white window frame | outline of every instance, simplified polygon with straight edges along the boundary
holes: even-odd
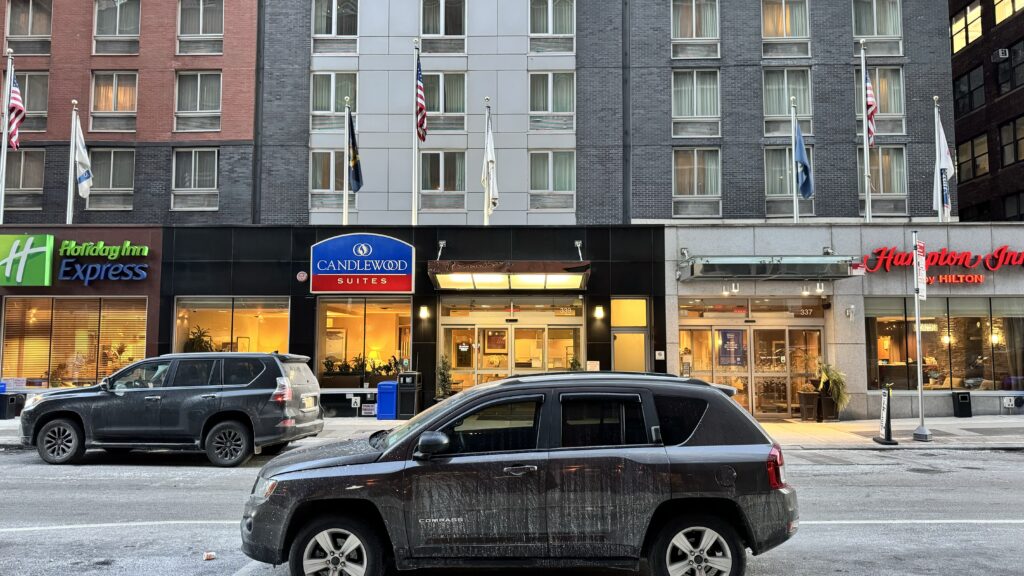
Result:
[[[788,214],[768,214],[767,203],[792,203],[792,198],[795,193],[795,175],[793,171],[795,167],[792,146],[765,146],[764,151],[764,176],[765,186],[764,191],[766,206],[766,217],[773,218],[793,215],[791,209]],[[782,194],[769,194],[768,180],[769,176],[768,165],[768,151],[784,151],[786,158],[787,174],[786,193]],[[805,210],[801,207],[801,216],[814,216],[814,197],[806,199],[801,196],[797,199],[802,205],[810,204],[810,211]],[[814,170],[814,161],[813,146],[804,144],[812,174]]]
[[[812,34],[811,30],[810,11],[809,3],[814,0],[805,1],[804,4],[808,30],[807,34],[802,36],[776,36],[768,37],[765,32],[764,5],[764,0],[760,0],[761,16],[761,32],[762,40],[766,42],[780,42],[805,41],[810,39]],[[789,4],[794,0],[781,0],[783,3],[783,8],[784,14],[788,10]]]
[[[547,78],[547,102],[545,111],[539,111],[529,110],[529,117],[559,117],[571,119],[572,129],[535,130],[531,126],[530,131],[557,132],[571,132],[575,131],[576,125],[576,117],[578,90],[577,78],[575,71],[538,71],[529,73],[529,80],[527,84],[527,92],[528,108],[533,108],[530,105],[531,97],[529,93],[532,86],[532,78],[535,76],[543,76]],[[571,112],[555,112],[551,111],[554,107],[554,101],[553,78],[554,74],[568,74],[572,76],[573,82],[573,99]]]
[[[310,150],[309,163],[310,161],[309,170],[310,177],[309,186],[309,212],[339,212],[343,210],[343,205],[339,204],[339,208],[322,208],[313,206],[313,198],[319,196],[328,197],[336,195],[341,196],[345,192],[342,190],[335,190],[334,185],[337,177],[336,170],[338,158],[346,153],[342,150],[319,148]],[[315,188],[313,184],[313,167],[315,163],[314,159],[317,154],[330,154],[330,162],[329,181],[331,184],[331,189],[325,189]],[[350,191],[348,199],[350,211],[357,211],[357,200],[359,195]],[[340,160],[344,163],[344,157]]]
[[[90,99],[90,132],[99,132],[127,133],[136,132],[134,128],[130,130],[105,130],[97,129],[94,125],[94,118],[99,117],[116,117],[133,118],[137,117],[137,112],[139,92],[139,76],[138,71],[130,70],[98,70],[92,72]],[[118,88],[121,76],[135,76],[135,108],[131,110],[96,111],[96,80],[98,75],[114,75],[112,104],[116,107]]]
[[[311,21],[311,34],[313,38],[318,39],[340,39],[338,38],[353,39],[358,38],[359,34],[359,23],[360,9],[358,0],[354,0],[356,3],[357,29],[356,34],[352,35],[342,35],[334,33],[338,28],[338,12],[336,9],[332,11],[332,23],[331,27],[332,33],[328,34],[318,33],[315,30],[315,21]],[[316,0],[310,0],[311,13],[315,16]],[[332,2],[336,2],[336,0],[329,0]]]
[[[672,218],[683,219],[721,218],[723,197],[722,190],[723,175],[722,170],[722,148],[713,146],[682,146],[672,148],[672,162],[671,166],[672,178],[671,200],[672,204]],[[685,195],[677,194],[677,173],[676,158],[678,152],[690,152],[695,158],[698,151],[716,151],[718,155],[718,195]],[[676,215],[675,207],[677,203],[685,204],[689,203],[707,203],[716,202],[718,206],[718,215]],[[694,174],[696,189],[697,173],[695,169]]]
[[[533,13],[530,0],[526,1],[528,13],[528,28],[530,37],[539,38],[575,38],[577,27],[577,5],[579,0],[573,0],[573,34],[556,34],[549,30],[553,30],[553,10],[554,0],[546,0],[548,9],[547,13],[548,33],[536,33],[532,32],[533,26]]]
[[[467,190],[446,190],[444,181],[446,154],[459,153],[463,154],[463,166],[467,173],[463,174],[464,187],[468,189],[469,183],[467,179],[469,167],[465,164],[468,159],[467,151],[463,149],[434,149],[434,150],[420,150],[420,169],[418,186],[421,206],[420,210],[424,212],[466,212],[468,208],[466,200],[467,196]],[[423,190],[423,178],[422,167],[423,157],[428,155],[439,155],[440,159],[438,164],[439,174],[438,181],[441,187],[437,190]],[[459,209],[453,208],[422,208],[422,202],[423,196],[450,196],[454,197],[461,195],[463,207]]]
[[[49,72],[38,72],[34,71],[22,72],[15,71],[15,78],[20,76],[25,78],[25,83],[18,81],[22,95],[22,100],[25,105],[25,116],[28,118],[33,117],[48,118],[48,103],[46,109],[41,110],[29,110],[28,105],[29,86],[28,78],[34,76],[40,76],[47,77],[47,104],[48,102],[48,92],[49,84],[48,82]],[[47,128],[40,130],[34,130],[26,129],[26,124],[22,124],[18,131],[22,132],[39,133],[46,132]]]
[[[9,155],[14,154],[18,154],[22,156],[20,165],[21,171],[19,174],[19,187],[12,187],[6,189],[7,198],[14,196],[34,196],[39,197],[40,205],[38,208],[27,208],[5,207],[6,211],[40,211],[43,209],[42,202],[42,196],[45,188],[46,172],[46,150],[38,148],[22,148],[16,151],[12,150],[8,151]],[[24,180],[24,153],[41,153],[43,160],[42,164],[43,168],[43,187],[35,188],[26,188],[22,187]],[[10,166],[10,155],[8,158],[8,166]],[[5,205],[7,201],[5,197]]]
[[[902,39],[903,35],[902,8],[903,0],[898,0],[899,7],[900,35],[878,35],[878,23],[877,0],[872,0],[873,27],[875,33],[869,35],[857,34],[854,29],[854,38],[859,41],[861,39],[877,39],[881,38],[888,39]],[[851,22],[856,23],[856,9],[853,1],[851,0]]]
[[[112,184],[113,180],[113,169],[114,165],[113,158],[114,153],[121,152],[131,152],[132,156],[132,186],[129,188],[114,188],[111,186],[104,187],[99,185],[100,183],[94,181],[93,187],[89,196],[86,200],[86,205],[85,209],[91,211],[129,211],[133,210],[133,204],[126,207],[116,208],[95,208],[91,206],[94,195],[109,196],[127,196],[133,199],[135,182],[135,165],[136,153],[134,149],[130,148],[94,148],[89,151],[91,161],[98,154],[106,154],[111,156],[111,171],[110,175],[111,181],[107,184]]]
[[[359,74],[355,71],[318,71],[310,74],[309,80],[310,84],[310,131],[316,133],[336,131],[343,131],[345,128],[341,126],[337,128],[314,128],[313,123],[314,117],[344,118],[345,112],[344,107],[339,111],[318,111],[314,110],[314,99],[313,84],[316,76],[331,76],[330,89],[330,98],[332,110],[337,103],[337,98],[336,91],[337,87],[336,76],[340,74],[353,76],[355,80],[355,99],[350,102],[351,109],[351,113],[353,117],[353,122],[357,123],[358,114],[359,86]]]
[[[51,3],[51,25],[49,34],[41,35],[34,35],[30,33],[23,35],[10,33],[10,27],[11,19],[10,15],[12,0],[8,0],[6,18],[7,16],[6,31],[8,38],[27,39],[47,39],[52,38],[52,29],[53,7]],[[29,2],[29,19],[28,28],[30,32],[32,28],[32,23],[34,16],[34,10],[35,0],[25,0]]]
[[[172,171],[171,176],[172,182],[171,211],[219,211],[219,175],[220,163],[219,149],[215,147],[183,147],[172,149]],[[214,176],[214,188],[177,188],[176,173],[177,153],[182,152],[191,152],[193,168],[192,172],[193,178],[193,185],[197,172],[196,167],[198,152],[214,151],[216,159],[216,168]],[[216,194],[218,201],[218,207],[212,208],[178,208],[174,206],[174,200],[176,196],[187,195],[211,195]]]
[[[714,73],[718,89],[718,101],[716,102],[717,114],[709,116],[698,115],[694,109],[694,115],[677,115],[673,104],[672,115],[672,120],[707,120],[720,119],[721,115],[721,84],[720,71],[717,69],[698,68],[696,69],[673,69],[672,74],[672,88],[673,96],[676,89],[676,78],[678,74],[688,73],[694,75],[694,97],[693,95],[695,106],[697,98],[696,77],[697,73]]]
[[[903,151],[904,163],[907,168],[904,175],[904,190],[907,190],[908,194],[896,194],[891,192],[879,191],[881,184],[889,179],[881,176],[880,180],[883,182],[876,182],[872,181],[873,186],[872,195],[872,199],[887,198],[907,198],[909,195],[909,167],[907,155],[907,149],[905,145],[884,145],[870,148],[870,154],[873,158],[878,157],[880,169],[879,174],[882,175],[881,154],[883,150],[889,150],[898,149]],[[857,166],[858,176],[858,190],[860,189],[864,180],[864,172],[862,164],[864,155],[863,146],[859,146],[857,150],[858,156]],[[860,194],[860,199],[865,200],[865,194]]]
[[[181,41],[191,41],[214,40],[219,39],[223,41],[226,24],[225,8],[225,0],[220,0],[221,4],[221,33],[217,34],[206,34],[202,33],[202,24],[205,18],[205,10],[200,5],[200,33],[196,34],[183,34],[181,31],[181,15],[182,11],[181,0],[177,0],[176,25],[175,31],[177,40],[176,54],[188,56],[203,55],[219,55],[223,54],[223,43],[220,52],[210,52],[206,53],[198,52],[181,53]]]
[[[694,36],[689,38],[673,36],[674,24],[674,0],[668,0],[670,44],[670,58],[675,59],[717,59],[721,57],[720,43],[721,39],[721,4],[723,0],[715,0],[716,16],[716,32],[714,36],[702,37],[696,37],[696,21],[694,20],[691,25]],[[715,56],[682,55],[677,57],[674,47],[687,45],[704,46],[714,46]],[[691,4],[691,14],[696,10],[694,0],[682,0]]]
[[[448,72],[440,71],[438,72],[423,73],[424,79],[430,76],[435,76],[439,77],[438,88],[439,92],[438,96],[439,110],[427,110],[428,117],[439,116],[465,116],[465,112],[459,113],[449,113],[444,110],[445,106],[445,77],[451,75],[459,75],[464,77],[464,85],[463,100],[465,105],[468,89],[467,76],[466,72],[458,72],[452,71]]]
[[[868,68],[877,101],[879,84],[878,71],[882,69],[891,70],[899,70],[901,86],[901,103],[902,113],[883,113],[880,106],[876,118],[877,135],[901,135],[906,134],[906,112],[907,106],[905,89],[906,85],[902,66],[894,65],[879,65],[873,66],[869,63]],[[858,135],[863,135],[863,105],[862,100],[863,88],[861,83],[863,82],[862,70],[859,64],[855,67],[854,78],[854,87],[855,91],[854,100],[858,103],[856,113]],[[902,120],[903,131],[898,132],[888,132],[880,130],[883,124],[880,120]]]
[[[93,27],[93,54],[96,54],[95,44],[97,40],[123,40],[127,41],[139,39],[139,34],[130,35],[117,33],[110,35],[100,35],[97,30],[98,22],[98,18],[99,0],[94,0],[94,9],[93,14],[94,18]],[[121,8],[124,4],[117,4],[117,23],[116,28],[119,28],[121,16]],[[139,26],[141,34],[142,10],[142,1],[138,0],[139,4]],[[109,54],[105,53],[102,55],[120,55],[118,54]],[[127,55],[136,55],[134,54],[124,54]]]
[[[214,116],[221,117],[223,105],[223,73],[219,70],[179,70],[175,76],[175,100],[174,104],[175,116],[175,132],[219,132],[222,128],[212,129],[204,129],[188,130],[180,129],[177,125],[178,118],[197,117],[210,117]],[[218,76],[220,85],[219,94],[220,98],[216,110],[207,110],[185,111],[180,110],[178,101],[180,80],[182,76],[198,76],[197,87],[197,108],[201,99],[203,76]]]
[[[419,15],[421,34],[421,38],[449,38],[451,39],[466,38],[466,34],[456,35],[447,34],[446,27],[446,14],[447,8],[445,0],[440,0],[439,24],[441,32],[437,34],[428,34],[423,31],[423,0],[419,1]],[[468,5],[471,0],[463,0],[462,5],[462,11],[463,27],[464,33],[467,29],[467,20]]]
[[[530,195],[547,196],[572,196],[572,206],[567,208],[541,209],[528,208],[528,212],[550,213],[575,212],[576,208],[576,164],[577,157],[575,149],[532,149],[528,151],[528,169],[527,173],[528,191]],[[573,153],[574,187],[573,191],[554,191],[554,153]],[[534,155],[548,155],[548,167],[547,190],[532,189],[532,160]]]
[[[803,121],[810,123],[812,129],[804,130],[804,136],[813,135],[813,111],[814,81],[811,67],[767,67],[763,69],[762,80],[762,94],[767,94],[766,81],[767,73],[781,71],[784,73],[784,78],[785,94],[791,95],[789,88],[789,76],[790,72],[799,71],[806,71],[808,79],[808,101],[810,110],[804,113],[798,113],[797,118],[798,122]],[[763,104],[763,115],[765,122],[785,120],[789,121],[791,117],[790,113],[783,115],[769,115],[767,108],[767,99],[762,96]],[[789,103],[786,108],[789,109]]]

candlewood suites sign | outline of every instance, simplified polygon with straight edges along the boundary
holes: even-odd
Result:
[[[414,275],[415,251],[412,245],[397,239],[377,234],[358,233],[338,236],[317,243],[311,247],[311,293],[394,293],[409,294],[414,292]]]
[[[928,276],[928,284],[981,284],[985,282],[987,273],[1013,267],[1024,268],[1024,251],[1016,251],[1007,246],[1002,246],[986,254],[977,254],[970,251],[954,251],[944,248],[938,251],[927,252],[926,261],[926,268],[937,266],[965,269],[966,273],[952,273]],[[913,268],[913,252],[902,251],[895,247],[882,247],[874,250],[871,254],[864,257],[863,262],[864,270],[868,273],[890,272],[894,269]]]

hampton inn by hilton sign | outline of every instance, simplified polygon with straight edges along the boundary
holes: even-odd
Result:
[[[1008,246],[1002,246],[986,254],[977,254],[970,251],[953,251],[946,248],[928,252],[926,258],[926,268],[937,267],[961,268],[964,272],[954,271],[944,274],[932,275],[928,277],[928,284],[980,284],[985,282],[987,273],[994,273],[1010,267],[1024,268],[1024,251],[1013,250]],[[894,269],[913,268],[913,252],[902,251],[895,247],[882,247],[874,250],[871,254],[864,257],[863,266],[866,273],[890,272]]]

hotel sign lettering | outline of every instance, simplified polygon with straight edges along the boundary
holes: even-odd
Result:
[[[55,279],[64,282],[80,282],[87,286],[99,281],[142,281],[148,278],[150,264],[143,262],[125,262],[126,259],[146,259],[149,255],[149,246],[135,244],[127,240],[119,244],[108,244],[104,241],[92,242],[81,242],[74,240],[62,240],[58,249],[53,235],[40,234],[36,235],[0,235],[0,286],[11,287],[46,287],[52,285],[54,260],[57,260]],[[102,262],[90,262],[93,258]]]
[[[393,293],[408,294],[414,292],[414,277],[415,251],[412,245],[394,238],[377,234],[359,233],[338,236],[316,243],[311,249],[311,293]]]
[[[1010,267],[1024,268],[1024,251],[1016,251],[1007,246],[1002,246],[986,254],[977,254],[971,251],[955,251],[944,248],[938,251],[928,252],[926,256],[926,269],[934,266],[962,268],[970,273],[952,273],[929,276],[927,284],[983,284],[986,279],[986,272],[996,272]],[[890,272],[895,269],[912,268],[914,264],[914,252],[902,251],[895,247],[883,247],[875,249],[870,255],[863,257],[863,268],[868,273]]]

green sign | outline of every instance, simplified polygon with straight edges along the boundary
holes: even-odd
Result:
[[[44,286],[51,286],[52,259],[54,243],[54,237],[50,235],[0,235],[0,286],[6,287],[15,286],[35,287]]]

